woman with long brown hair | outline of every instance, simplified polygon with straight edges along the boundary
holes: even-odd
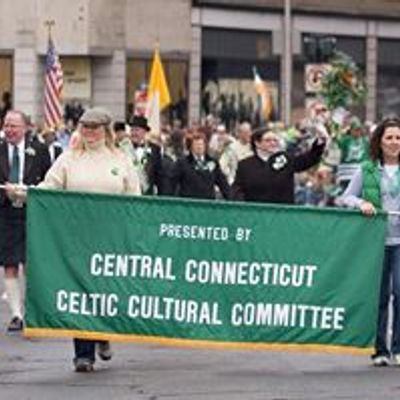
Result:
[[[379,123],[373,133],[370,144],[370,160],[363,163],[360,169],[353,177],[344,193],[337,201],[338,205],[357,208],[366,216],[372,216],[379,210],[389,212],[387,229],[386,234],[384,258],[380,291],[375,352],[372,357],[373,366],[388,366],[391,361],[396,365],[400,366],[400,222],[399,215],[390,214],[390,212],[400,212],[400,120],[396,118],[389,118]],[[393,294],[393,301],[392,305],[393,317],[391,326],[388,325],[388,312],[391,305],[390,299]],[[388,331],[393,332],[388,342]]]

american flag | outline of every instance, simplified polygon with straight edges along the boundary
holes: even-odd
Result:
[[[61,65],[52,40],[53,39],[49,38],[48,49],[46,57],[45,91],[44,94],[44,117],[45,127],[48,129],[52,129],[57,127],[60,125],[62,118],[61,98],[63,86],[63,74]]]

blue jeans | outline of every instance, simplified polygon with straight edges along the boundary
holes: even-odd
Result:
[[[400,245],[394,246],[385,246],[384,261],[382,274],[378,313],[377,334],[375,344],[375,349],[376,355],[382,355],[389,356],[393,354],[400,354],[400,271]],[[388,343],[388,331],[390,327],[388,325],[388,314],[391,294],[393,297],[393,315],[391,343]]]

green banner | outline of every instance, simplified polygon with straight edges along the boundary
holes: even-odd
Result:
[[[28,198],[28,277],[26,311],[26,334],[30,336],[66,336],[99,339],[157,342],[198,346],[259,348],[296,346],[351,351],[370,348],[374,340],[386,220],[383,214],[368,219],[355,211],[252,204],[106,195],[30,190]]]

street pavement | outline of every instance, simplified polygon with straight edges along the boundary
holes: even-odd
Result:
[[[114,344],[115,357],[109,362],[97,362],[95,372],[88,374],[74,373],[72,366],[72,341],[61,339],[28,339],[18,335],[9,337],[3,333],[9,318],[8,309],[4,300],[0,300],[0,400],[114,399],[151,400],[301,400],[327,399],[334,400],[361,399],[365,400],[400,399],[400,367],[372,368],[367,356],[289,352],[268,352],[188,349],[150,345],[128,344]],[[0,295],[4,289],[0,277]]]

